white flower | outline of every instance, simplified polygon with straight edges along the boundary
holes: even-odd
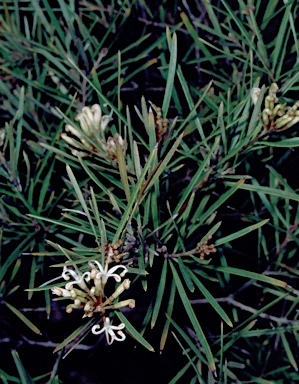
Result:
[[[95,279],[101,279],[103,286],[105,285],[109,277],[113,277],[117,282],[120,282],[122,277],[128,272],[128,270],[125,266],[121,265],[118,265],[113,267],[108,270],[108,263],[105,264],[105,270],[102,266],[98,261],[94,260],[93,260],[88,264],[92,267],[94,267],[93,264],[94,263],[96,264],[99,271],[96,275]],[[123,272],[119,275],[115,273],[114,272],[118,269],[123,269]]]
[[[65,280],[70,280],[70,276],[72,276],[75,280],[76,281],[72,281],[66,284],[65,289],[68,290],[72,289],[73,285],[74,284],[78,284],[80,288],[81,288],[84,290],[88,290],[88,288],[86,284],[85,285],[85,280],[88,281],[90,280],[90,272],[86,272],[81,275],[75,272],[75,271],[64,266],[63,271],[61,275]]]
[[[104,325],[102,329],[98,330],[100,327],[100,325],[94,325],[92,328],[92,333],[96,335],[98,335],[104,332],[105,331],[107,342],[110,346],[112,344],[114,340],[119,341],[124,341],[126,338],[125,334],[121,331],[121,330],[125,328],[125,324],[123,323],[119,324],[119,326],[114,326],[110,324],[110,320],[108,316],[105,319]],[[116,335],[114,331],[117,331],[118,336]]]

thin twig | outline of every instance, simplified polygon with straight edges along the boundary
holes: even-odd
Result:
[[[243,304],[237,301],[230,296],[229,296],[225,298],[217,298],[216,301],[219,302],[224,302],[234,306],[251,313],[254,314],[258,312],[259,310],[253,308]],[[299,321],[297,320],[290,320],[266,314],[267,313],[262,313],[258,315],[258,316],[264,319],[272,321],[281,324],[295,325],[299,325]],[[209,301],[205,299],[199,299],[195,300],[190,300],[191,305],[192,304],[209,304]]]

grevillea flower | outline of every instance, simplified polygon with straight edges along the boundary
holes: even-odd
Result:
[[[92,260],[82,267],[83,272],[75,265],[66,263],[61,274],[57,277],[43,284],[43,286],[60,279],[66,280],[65,287],[53,286],[49,287],[54,295],[72,301],[66,307],[66,312],[70,313],[76,310],[83,312],[83,318],[97,316],[101,316],[103,320],[103,326],[95,325],[92,328],[92,333],[97,335],[105,332],[107,343],[112,344],[114,340],[119,341],[124,341],[126,337],[122,330],[126,325],[122,323],[117,326],[111,325],[109,317],[107,317],[107,312],[113,310],[117,310],[124,307],[131,308],[135,308],[135,299],[130,299],[118,300],[121,294],[130,288],[131,281],[127,278],[123,279],[128,270],[124,265],[115,265],[109,268],[110,264],[114,262],[115,255],[119,255],[118,248],[124,243],[121,240],[113,245],[109,243],[105,245],[105,254],[102,256],[105,261],[101,264],[98,260]],[[106,286],[107,280],[111,277],[118,283],[113,292],[113,284]]]
[[[114,326],[110,324],[110,320],[108,316],[105,319],[103,328],[101,329],[100,325],[94,325],[92,328],[92,333],[96,335],[98,335],[104,332],[105,332],[107,342],[110,346],[112,344],[114,340],[119,341],[123,341],[126,339],[126,335],[121,331],[126,327],[124,323],[119,324],[118,326]],[[116,334],[114,331],[117,331],[117,336]]]
[[[109,277],[113,277],[117,282],[120,282],[122,277],[128,272],[128,270],[125,266],[121,265],[118,265],[113,267],[108,270],[108,263],[105,264],[105,268],[103,268],[101,264],[97,261],[96,260],[92,260],[89,264],[92,268],[93,267],[93,263],[95,263],[97,267],[98,271],[95,277],[97,279],[101,279],[103,287],[105,285]],[[119,275],[115,273],[118,269],[123,269],[123,272]]]
[[[70,282],[66,284],[65,289],[68,290],[72,289],[74,284],[78,284],[80,288],[85,289],[83,290],[88,290],[88,288],[86,284],[85,285],[85,280],[88,281],[90,280],[90,272],[86,272],[81,275],[77,273],[73,270],[65,266],[63,269],[62,275],[61,275],[66,281],[70,280],[70,276],[74,278],[75,281],[70,281]]]
[[[74,119],[79,122],[81,130],[74,126],[66,123],[65,130],[66,132],[61,133],[61,138],[71,146],[77,149],[72,149],[72,153],[77,156],[84,156],[88,155],[88,152],[93,152],[101,156],[104,154],[98,152],[98,150],[91,144],[94,143],[103,148],[104,153],[107,150],[103,146],[103,139],[105,143],[102,133],[107,129],[109,123],[112,119],[112,112],[108,115],[103,115],[102,110],[99,104],[95,104],[90,107],[84,106]],[[82,134],[82,130],[87,137],[91,139],[91,142]],[[69,136],[70,133],[73,137]]]

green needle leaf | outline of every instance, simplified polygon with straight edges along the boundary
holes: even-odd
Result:
[[[17,309],[13,306],[6,302],[3,303],[21,320],[27,327],[28,327],[34,332],[37,334],[41,334],[41,331],[26,317]]]
[[[162,107],[163,116],[166,117],[168,112],[170,101],[172,95],[172,91],[174,86],[174,79],[176,70],[177,56],[177,38],[175,33],[174,32],[171,42],[171,52],[169,65],[168,72],[166,87]]]
[[[149,351],[154,352],[154,348],[143,338],[140,334],[132,325],[124,315],[120,312],[116,312],[117,317],[121,320],[120,321],[124,323],[126,327],[125,328],[128,332],[130,334],[142,345],[149,350]]]
[[[196,316],[190,303],[190,301],[185,291],[178,274],[172,262],[170,264],[179,294],[181,298],[182,304],[183,304],[191,322],[197,335],[203,349],[206,355],[207,360],[210,368],[212,372],[216,372],[216,368],[213,356],[210,347]]]

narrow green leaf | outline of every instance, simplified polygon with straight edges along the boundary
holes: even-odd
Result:
[[[95,238],[97,238],[97,234],[91,217],[83,195],[75,177],[69,165],[66,165],[66,169],[71,182],[75,190],[75,192],[87,217],[89,221],[90,225],[92,229],[93,235],[94,233]]]
[[[271,54],[271,61],[273,70],[275,74],[275,72],[277,65],[280,59],[281,53],[282,48],[284,44],[284,41],[287,37],[287,33],[286,33],[288,25],[289,17],[291,14],[291,9],[292,7],[290,2],[286,7],[285,10],[283,17],[280,20],[280,25],[279,30],[275,39],[275,44],[273,52]]]
[[[216,59],[214,59],[214,56],[206,47],[200,40],[196,31],[190,21],[186,13],[182,12],[180,15],[190,35],[193,39],[196,44],[196,46],[197,44],[201,50],[202,48],[202,50],[204,57],[209,57],[211,63],[214,64],[216,63]]]
[[[105,186],[99,179],[96,175],[89,167],[86,162],[84,162],[82,158],[79,158],[80,163],[81,165],[89,176],[95,183],[97,185],[98,185],[101,190],[106,193],[109,197],[110,199],[111,194],[110,190],[107,188]],[[116,196],[113,197],[119,206],[124,209],[125,208],[125,204]]]
[[[252,10],[249,11],[250,15],[250,19],[249,17],[250,22],[250,26],[254,33],[257,37],[258,41],[257,42],[257,46],[260,59],[263,63],[265,67],[270,68],[270,62],[269,60],[267,51],[260,31],[260,27],[257,24],[257,22],[254,14]]]
[[[178,264],[182,275],[184,279],[184,281],[186,285],[190,291],[190,292],[194,292],[195,288],[191,278],[190,275],[190,269],[185,266],[184,262],[180,256],[178,259]]]
[[[194,340],[192,340],[178,324],[172,319],[170,317],[167,313],[166,316],[168,320],[174,327],[179,333],[180,335],[188,345],[190,349],[194,352],[195,356],[199,359],[199,361],[206,364],[206,360],[202,353],[202,347],[200,350],[194,342]]]
[[[188,121],[190,117],[194,117],[194,121],[191,122],[196,124],[195,125],[197,129],[204,144],[206,145],[206,139],[200,120],[197,115],[198,106],[200,105],[209,89],[211,88],[212,82],[210,82],[196,104],[195,106],[193,100],[193,99],[189,89],[187,81],[185,79],[180,65],[178,65],[177,72],[178,77],[182,87],[186,99],[190,110],[190,114],[188,116],[181,125],[179,129],[180,130],[182,125],[183,125]],[[185,131],[185,133],[186,134],[191,132],[187,132],[186,131],[188,131],[188,126]],[[207,149],[209,149],[208,146]]]
[[[232,345],[234,345],[239,338],[246,337],[244,338],[248,337],[249,330],[255,326],[256,322],[256,320],[252,321],[247,325],[243,328],[241,329],[237,332],[232,333],[231,336],[232,338],[224,344],[223,348],[223,352],[224,352],[229,349]]]
[[[24,103],[25,93],[25,89],[23,85],[20,90],[19,98],[18,113],[18,120],[16,136],[15,149],[15,156],[16,156],[15,160],[16,168],[18,165],[21,146],[21,145],[23,126]],[[17,175],[17,169],[16,171],[16,177]]]
[[[176,70],[177,56],[177,38],[175,32],[172,37],[171,44],[171,49],[170,60],[168,69],[168,73],[166,87],[163,100],[162,109],[163,117],[166,117],[168,112],[170,102],[174,85],[174,79]]]
[[[190,301],[185,291],[178,274],[172,262],[170,264],[179,294],[181,298],[182,303],[184,306],[190,320],[198,337],[200,343],[206,355],[207,360],[210,368],[212,372],[216,372],[216,368],[213,356],[209,345],[201,327],[190,303]]]
[[[299,326],[297,325],[293,325],[291,326],[286,326],[263,329],[249,330],[245,331],[240,334],[239,332],[233,333],[231,337],[236,338],[231,340],[230,345],[225,345],[225,349],[229,348],[231,346],[235,343],[235,340],[240,337],[238,336],[245,338],[254,337],[277,336],[278,332],[281,333],[287,333],[297,331],[299,331]]]
[[[226,153],[227,155],[227,136],[225,127],[223,117],[223,112],[224,106],[223,102],[221,102],[219,107],[218,116],[218,123],[220,127],[220,129],[223,145],[225,155]]]
[[[182,196],[175,209],[173,214],[177,214],[180,210],[181,208],[188,198],[190,194],[193,190],[200,182],[202,175],[203,171],[205,170],[206,166],[210,160],[213,155],[216,148],[219,143],[219,137],[217,137],[214,143],[209,152],[201,163],[198,169],[192,179],[184,190]]]
[[[60,344],[55,348],[54,353],[62,349],[63,348],[80,335],[87,331],[91,328],[91,324],[96,320],[92,319],[89,319],[88,322],[82,325],[78,328],[70,335]]]
[[[217,267],[215,267],[207,265],[202,265],[202,267],[214,270],[215,271],[236,275],[248,278],[254,280],[263,282],[267,283],[271,285],[278,286],[283,288],[287,288],[289,286],[286,282],[261,274],[244,270],[237,268],[223,266]]]
[[[151,107],[147,115],[147,120],[148,118],[147,125],[147,131],[149,138],[149,145],[150,151],[154,149],[157,144],[156,135],[156,131],[154,115],[154,114]],[[154,162],[153,167],[154,167],[158,164]]]
[[[191,364],[197,375],[198,382],[199,382],[200,384],[201,380],[200,374],[196,365],[194,363],[195,359],[194,356],[192,360],[189,356],[189,355],[188,351],[184,348],[182,344],[177,337],[173,331],[172,334],[173,335],[175,339],[178,343],[183,351],[183,353],[188,359]]]
[[[220,246],[218,245],[224,244],[243,236],[261,227],[266,224],[269,220],[269,218],[258,223],[247,227],[230,235],[227,236],[220,239],[217,239],[214,244],[216,245],[214,246]]]
[[[41,334],[41,331],[28,319],[17,309],[8,303],[4,301],[4,303],[20,320],[28,327],[34,332],[37,334]]]
[[[79,345],[88,335],[91,331],[91,326],[90,328],[86,330],[80,338],[76,339],[76,340],[67,351],[63,356],[62,359],[64,359]]]
[[[119,318],[121,322],[125,324],[126,327],[125,328],[128,333],[142,345],[147,349],[152,352],[154,352],[154,350],[153,348],[140,334],[132,325],[124,315],[120,312],[116,312],[117,317]]]
[[[50,222],[50,223],[70,229],[73,231],[78,232],[82,232],[87,234],[94,235],[94,232],[90,229],[85,226],[78,226],[68,223],[65,222],[61,220],[58,220],[50,219],[46,217],[40,217],[42,216],[28,214],[27,216],[36,218],[37,219],[43,221]]]
[[[299,202],[299,194],[294,194],[287,191],[277,189],[268,187],[261,186],[259,185],[241,184],[239,187],[240,189],[268,194],[272,196],[280,197],[285,199],[285,198]],[[235,184],[231,182],[225,182],[225,185],[229,186],[233,186]]]
[[[123,230],[127,224],[129,217],[132,213],[132,210],[133,206],[136,202],[140,193],[141,187],[147,172],[150,167],[155,156],[156,156],[157,148],[155,148],[151,153],[147,161],[133,192],[126,208],[123,214],[117,230],[113,239],[113,244],[117,242],[119,239]]]
[[[20,377],[21,383],[22,384],[33,384],[34,382],[26,371],[22,363],[18,353],[16,350],[12,350],[11,352]]]
[[[233,324],[226,313],[211,294],[205,287],[192,271],[189,272],[195,284],[209,303],[215,310],[220,316],[223,320],[226,323],[231,327],[233,327]]]
[[[130,199],[130,190],[129,186],[128,177],[124,155],[121,147],[119,143],[117,143],[116,146],[116,153],[118,161],[118,165],[121,179],[122,183],[125,193],[127,201],[131,200]]]
[[[293,354],[288,341],[286,337],[285,333],[281,332],[279,333],[281,338],[283,347],[284,347],[287,357],[291,365],[292,365],[296,372],[298,371],[298,366],[296,362],[296,360]]]
[[[140,157],[138,147],[136,142],[134,139],[133,144],[133,151],[134,163],[135,173],[138,180],[141,174],[141,168]]]
[[[255,143],[257,144],[255,145],[261,145],[275,147],[285,148],[289,148],[298,147],[299,145],[299,138],[297,137],[293,137],[295,138],[285,139],[278,141],[272,142],[267,140]]]
[[[11,283],[15,277],[21,265],[21,258],[17,259],[14,267],[12,271],[9,279],[8,282]]]
[[[147,189],[150,189],[155,183],[166,168],[169,162],[179,146],[183,137],[183,134],[185,133],[182,133],[175,142],[172,147],[168,152],[164,159],[163,160],[159,165],[157,171],[156,171],[147,187]]]
[[[8,257],[1,267],[0,270],[0,282],[4,280],[3,279],[7,271],[10,266],[21,254],[23,252],[26,250],[30,242],[35,235],[34,231],[33,233],[27,235],[25,239],[19,244]]]
[[[189,361],[173,378],[168,384],[176,384],[180,381],[178,380],[181,379],[190,367],[191,366],[191,362]],[[195,358],[194,359],[195,361]]]
[[[43,181],[41,189],[40,189],[38,202],[37,213],[40,214],[43,208],[44,204],[45,197],[50,185],[50,182],[51,178],[55,163],[55,158],[54,161],[52,161],[46,176]]]
[[[280,90],[282,94],[283,95],[289,91],[293,86],[296,83],[298,83],[299,77],[299,71],[296,71],[294,75],[291,77],[290,78],[288,77],[284,84],[280,87]]]
[[[267,24],[270,23],[275,13],[276,7],[279,0],[272,0],[270,3],[269,1],[266,7],[263,16],[263,22],[261,26],[261,29],[264,30]]]
[[[218,35],[221,35],[221,27],[219,17],[217,17],[214,11],[214,9],[211,3],[211,0],[206,0],[202,3],[205,8],[208,14],[210,20],[212,24],[213,28]]]
[[[167,259],[165,259],[163,264],[159,285],[157,290],[157,294],[156,298],[152,315],[151,326],[152,329],[155,326],[157,318],[159,314],[162,301],[165,288],[167,271]]]
[[[158,61],[158,59],[157,58],[153,58],[147,61],[142,65],[138,66],[138,68],[134,71],[133,71],[124,78],[124,84],[130,82],[128,81],[139,73],[139,72],[144,71],[151,66],[157,63]]]
[[[37,269],[37,258],[34,257],[32,260],[31,264],[31,268],[29,280],[29,284],[28,285],[29,289],[33,289],[35,284],[36,273]],[[28,300],[32,300],[31,299],[33,295],[33,293],[32,291],[28,291]]]
[[[0,368],[0,379],[1,379],[3,384],[9,384],[8,380],[7,379],[11,380],[13,382],[19,383],[19,380],[16,378],[7,374],[3,371]]]
[[[242,186],[246,179],[242,179],[237,182],[238,183],[227,182],[227,186],[228,185],[232,187],[226,192],[211,206],[207,209],[207,211],[200,215],[200,216],[197,220],[197,224],[191,227],[188,233],[187,237],[189,237],[193,232],[197,230],[197,228],[203,224],[211,215],[215,213],[220,206],[232,195],[236,192],[236,190]]]
[[[173,280],[172,279],[171,285],[170,292],[167,309],[166,312],[166,320],[162,333],[160,341],[160,351],[163,351],[165,346],[169,330],[170,322],[169,318],[171,318],[174,306],[174,304],[176,289],[175,281]]]

